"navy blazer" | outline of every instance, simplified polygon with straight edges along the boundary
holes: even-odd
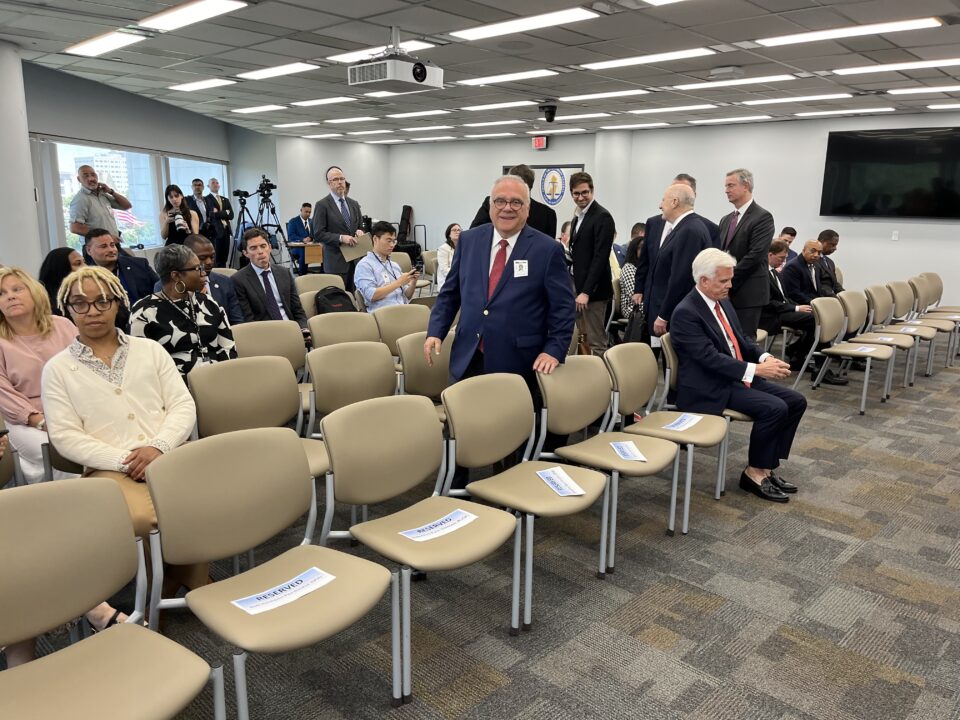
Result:
[[[763,350],[744,336],[734,307],[729,300],[719,301],[738,343],[744,360],[738,360],[730,353],[726,338],[715,315],[694,287],[677,306],[670,320],[670,337],[679,361],[676,401],[677,407],[685,411],[719,415],[727,406],[733,384],[740,383],[749,362],[758,363]]]
[[[308,228],[304,227],[303,219],[299,215],[290,219],[287,224],[287,238],[288,242],[297,242],[301,243],[311,239],[313,231],[312,220],[307,219]]]
[[[809,305],[814,298],[821,296],[820,288],[814,286],[809,270],[809,266],[801,254],[786,264],[781,272],[781,282],[786,296],[795,300],[800,304]],[[814,267],[818,278],[818,282],[822,282],[820,265],[815,263]]]
[[[554,239],[526,226],[520,232],[500,280],[491,298],[487,298],[493,231],[492,223],[463,232],[457,246],[451,267],[430,316],[428,337],[445,338],[459,309],[460,314],[450,358],[450,374],[455,380],[462,377],[483,340],[485,373],[503,372],[519,374],[530,383],[534,378],[533,363],[539,354],[545,353],[563,362],[570,344],[575,320],[575,303],[562,245]],[[526,260],[527,277],[515,277],[514,270],[518,260]]]
[[[159,277],[146,259],[121,253],[118,258],[114,273],[120,280],[128,295],[131,307],[140,299],[154,292],[154,285],[159,281]],[[87,264],[92,266],[97,264],[88,258]]]
[[[721,244],[719,225],[711,220],[697,213],[693,213],[694,217],[698,218],[705,226],[710,236],[713,247],[720,248]]]
[[[246,321],[241,310],[232,278],[215,272],[209,273],[210,291],[211,297],[223,308],[231,326],[242,323]],[[153,289],[154,294],[162,289],[162,283],[158,280]]]
[[[686,217],[673,229],[659,249],[654,264],[649,273],[652,277],[648,296],[645,300],[646,317],[651,333],[655,319],[659,317],[669,321],[676,306],[695,285],[692,274],[692,262],[699,252],[713,246],[708,229],[694,214]]]

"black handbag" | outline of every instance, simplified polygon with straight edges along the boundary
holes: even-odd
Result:
[[[642,305],[634,305],[632,313],[625,328],[623,338],[623,342],[645,342],[646,326],[644,310]]]

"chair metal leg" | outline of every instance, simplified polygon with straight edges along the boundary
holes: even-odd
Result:
[[[404,566],[400,571],[401,589],[401,632],[402,654],[402,700],[405,704],[412,701],[412,680],[411,629],[411,614],[410,610],[411,598],[411,567]]]
[[[912,358],[916,348],[916,341],[913,346],[907,350],[905,361],[903,381],[902,387],[907,389],[909,381],[909,374]]]
[[[668,525],[666,533],[669,536],[674,536],[676,508],[678,488],[679,472],[674,472],[672,480],[671,490],[670,505],[668,515]],[[688,455],[687,459],[688,465],[690,461],[690,454],[692,451],[692,446],[687,444],[687,451]],[[680,461],[676,458],[675,463]]]
[[[896,350],[895,348],[893,354],[887,364],[885,379],[885,389],[884,396],[881,401],[883,402],[887,399],[891,397],[892,389],[892,382],[896,357]]]
[[[608,535],[609,539],[609,549],[607,553],[606,564],[606,572],[613,575],[615,571],[616,533],[618,502],[619,472],[613,471],[608,481],[610,489],[610,498],[609,511],[606,518],[602,518],[601,527],[601,556],[604,545],[604,534]]]
[[[520,632],[519,628],[520,602],[521,557],[522,516],[519,512],[515,514],[516,516],[516,522],[514,536],[512,589],[511,604],[511,626],[509,631],[511,636],[518,636]]]
[[[210,679],[211,691],[213,696],[214,720],[226,720],[225,693],[225,685],[222,665],[217,665],[211,668]]]
[[[400,594],[400,572],[395,570],[391,572],[391,644],[392,666],[392,690],[391,705],[398,708],[403,702],[401,685],[402,681],[401,674],[402,670],[401,649]]]
[[[248,550],[247,555],[248,570],[249,570],[255,567],[255,550],[256,549],[252,548]]]
[[[815,389],[819,386],[822,381],[823,377],[825,376],[832,361],[831,357],[825,357],[824,361],[818,374],[813,383],[812,388]]]
[[[247,686],[245,667],[247,656],[246,651],[240,651],[233,654],[234,679],[238,720],[249,720],[249,714]]]
[[[319,546],[325,546],[329,535],[331,531],[335,506],[334,479],[332,473],[327,473],[325,480],[325,502],[324,515],[319,542]]]
[[[152,574],[150,598],[149,629],[157,632],[159,628],[159,608],[164,574],[161,548],[158,530],[154,530],[149,534]]]
[[[688,526],[691,490],[692,485],[693,465],[693,458],[694,446],[688,443],[688,451],[683,508],[682,529],[682,534],[686,535],[688,532]]]
[[[928,353],[925,376],[927,377],[931,377],[933,373],[933,365],[935,350],[935,346],[936,342],[935,338],[930,341],[928,349]]]
[[[521,630],[528,631],[532,629],[532,600],[533,578],[533,550],[534,522],[535,516],[527,513],[525,523],[526,537],[524,591],[524,620],[521,626]]]
[[[867,357],[865,361],[865,367],[859,412],[861,416],[865,414],[866,397],[871,367],[872,358]]]
[[[597,574],[598,579],[604,579],[606,575],[607,557],[607,535],[609,524],[610,492],[610,484],[609,481],[605,484],[603,494],[601,516],[601,536],[599,564]]]
[[[727,465],[727,454],[730,428],[732,423],[731,418],[725,418],[726,423],[726,427],[723,439],[718,447],[717,468],[717,477],[715,491],[715,499],[719,500],[721,496],[725,493],[725,484]]]
[[[240,574],[241,572],[240,555],[235,555],[233,558],[233,575],[236,576]]]

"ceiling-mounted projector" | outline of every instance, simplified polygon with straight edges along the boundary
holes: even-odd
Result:
[[[357,85],[375,85],[378,90],[401,93],[413,91],[417,88],[424,89],[439,89],[443,87],[443,69],[402,54],[386,56],[348,67],[348,84],[352,86]]]

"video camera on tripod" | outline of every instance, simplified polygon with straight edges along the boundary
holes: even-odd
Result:
[[[272,199],[272,193],[278,186],[269,179],[266,175],[262,173],[260,182],[253,192],[240,189],[233,190],[232,196],[238,198],[240,206],[238,214],[239,218],[231,251],[229,266],[235,267],[234,261],[244,232],[249,229],[255,227],[263,229],[268,233],[271,246],[274,250],[280,251],[280,261],[283,262],[283,251],[287,250],[286,263],[290,262],[283,227],[278,218],[275,205]],[[259,200],[256,219],[247,207],[247,201],[254,195],[258,196]]]

